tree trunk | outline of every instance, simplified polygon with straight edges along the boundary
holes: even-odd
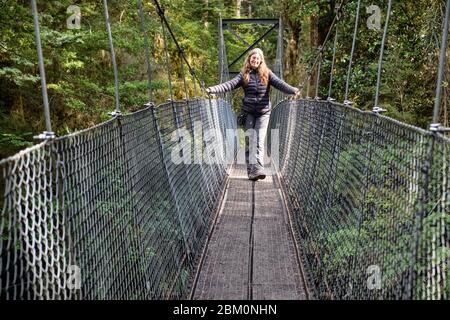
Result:
[[[333,0],[327,3],[323,3],[321,6],[321,0],[316,0],[317,2],[318,12],[317,12],[310,16],[310,45],[312,49],[316,49],[322,45],[331,26],[335,13],[335,1]],[[314,92],[313,89],[315,90],[317,75],[317,65],[315,69],[316,70],[312,70],[313,73],[311,77],[310,85],[311,89],[310,92]],[[318,50],[314,53],[317,54]]]
[[[297,84],[300,80],[301,74],[300,75],[299,54],[299,41],[300,35],[302,28],[301,22],[298,20],[292,19],[293,16],[291,11],[292,9],[292,4],[288,1],[282,1],[282,9],[283,25],[288,25],[288,32],[289,38],[287,47],[284,53],[284,62],[285,67],[283,71],[285,79],[289,82]]]
[[[289,41],[286,52],[286,65],[285,72],[287,79],[289,76],[290,80],[296,83],[301,79],[298,78],[299,72],[299,63],[298,65],[299,59],[299,43],[298,43],[300,35],[301,29],[301,25],[293,22],[288,19],[287,24],[289,25],[291,33],[290,34]],[[295,76],[298,79],[294,79]]]
[[[240,18],[241,14],[241,4],[242,0],[236,0],[236,17],[239,18]]]

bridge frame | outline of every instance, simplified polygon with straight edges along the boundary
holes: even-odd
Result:
[[[248,18],[222,19],[220,16],[219,21],[219,54],[220,63],[223,64],[225,48],[224,37],[224,30],[229,29],[232,34],[246,45],[248,49],[246,49],[226,67],[228,75],[235,75],[239,72],[228,70],[232,67],[246,54],[255,47],[274,30],[277,29],[278,33],[277,46],[277,55],[275,63],[275,68],[279,76],[282,78],[282,66],[281,61],[283,54],[283,48],[282,44],[283,34],[283,26],[281,18],[276,19],[270,18],[260,18],[262,19]],[[241,39],[238,35],[234,33],[229,26],[234,24],[252,24],[271,25],[271,27],[260,37],[250,45]],[[223,82],[224,66],[220,65],[220,78]]]

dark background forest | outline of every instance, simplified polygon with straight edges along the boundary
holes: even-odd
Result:
[[[97,0],[37,1],[53,131],[59,136],[92,126],[110,118],[109,112],[114,111],[114,79],[102,1]],[[199,78],[208,86],[218,83],[218,18],[281,18],[284,26],[284,78],[293,85],[299,86],[328,31],[334,15],[337,0],[262,0],[256,1],[234,0],[161,0],[167,19],[189,62],[195,69]],[[419,127],[428,128],[432,118],[442,26],[442,17],[445,4],[443,0],[394,1],[385,54],[380,101],[388,116]],[[38,142],[32,137],[46,130],[44,116],[31,7],[30,0],[0,0],[0,159]],[[144,45],[136,0],[119,1],[109,0],[109,11],[116,55],[119,69],[120,105],[124,113],[137,111],[149,100]],[[378,59],[387,3],[379,0],[363,0],[349,96],[355,107],[365,110],[372,110]],[[155,103],[161,103],[169,97],[168,79],[161,26],[153,1],[143,1],[145,16],[145,27],[150,40],[152,86]],[[357,0],[350,0],[345,7],[341,21],[334,78],[333,97],[342,102],[345,89],[346,69],[349,61]],[[240,25],[225,33],[226,48],[229,62],[266,31],[268,26]],[[182,63],[173,41],[169,40],[169,52],[175,99],[184,99]],[[330,40],[325,50],[321,76],[320,96],[327,97],[332,51]],[[365,23],[371,14],[366,11],[369,5],[378,5],[381,9],[381,28],[372,30]],[[274,33],[259,45],[266,53],[270,65],[276,53],[276,34]],[[449,127],[449,95],[447,81],[445,83],[440,123]],[[67,21],[73,13],[67,10],[70,5],[79,6],[81,14],[80,29],[69,29]],[[194,84],[192,78],[187,75],[190,98],[194,96]]]

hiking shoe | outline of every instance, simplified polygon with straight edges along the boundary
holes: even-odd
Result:
[[[257,172],[255,173],[249,173],[248,175],[248,179],[254,181],[261,180],[265,179],[266,175],[262,172]]]
[[[256,175],[256,179],[258,180],[262,180],[266,178],[266,176],[264,172],[259,172],[254,175]]]
[[[248,173],[248,179],[253,181],[257,181],[258,179],[258,175],[257,175],[253,173]]]

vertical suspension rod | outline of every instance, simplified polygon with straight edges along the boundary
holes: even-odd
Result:
[[[440,53],[438,74],[435,101],[433,115],[433,124],[437,124],[439,121],[440,109],[441,105],[442,93],[442,84],[444,77],[445,67],[446,51],[448,35],[449,30],[450,8],[450,0],[447,0],[445,11],[444,19],[442,36]]]
[[[44,64],[42,50],[41,40],[40,36],[39,19],[36,2],[36,0],[32,0],[32,11],[34,23],[35,39],[38,57],[38,62],[40,74],[43,100],[44,108],[44,112],[46,127],[46,131],[44,134],[44,138],[53,137],[52,126],[51,128],[50,112],[48,98],[46,83],[45,67]]]
[[[168,22],[165,16],[164,10],[161,7],[158,1],[157,0],[153,0],[156,6],[157,11],[161,19],[162,23],[166,25],[168,31],[174,42],[177,49],[178,50],[182,52],[181,56],[184,61],[186,64],[190,72],[193,70],[189,62],[185,56],[175,36],[172,31]],[[199,83],[202,86],[203,83],[196,75],[195,78]]]
[[[338,9],[337,18],[338,20],[336,24],[335,34],[333,46],[333,52],[332,63],[330,73],[329,84],[328,95],[328,99],[332,98],[331,97],[332,92],[333,76],[333,72],[335,67],[336,59],[336,55],[339,27],[338,23],[340,18],[340,9]]]
[[[321,67],[323,56],[323,48],[321,47],[319,47],[319,63],[317,68],[316,83],[315,99],[319,99],[319,91],[320,79]]]
[[[331,33],[338,21],[338,16],[343,8],[346,1],[347,0],[342,0],[342,2],[338,5],[338,9],[336,14],[334,17],[329,29],[321,46],[323,49],[327,43]],[[312,71],[316,66],[319,60],[319,54],[317,54],[314,61],[311,65],[308,72],[307,71],[307,76],[300,85],[300,88],[305,88],[303,87],[308,86],[307,91],[307,96],[309,93],[309,81],[312,75]],[[306,84],[308,81],[308,85]]]
[[[109,16],[107,0],[103,0],[104,11],[107,30],[108,35],[108,39],[111,53],[111,56],[113,67],[115,86],[115,111],[113,115],[119,114],[121,113],[120,109],[119,94],[119,88],[118,73],[116,60],[115,53],[112,36],[110,24],[110,20]]]
[[[380,54],[378,66],[377,80],[375,97],[374,106],[374,110],[379,110],[379,95],[381,83],[381,77],[383,62],[385,45],[387,37],[388,29],[389,25],[389,21],[391,13],[392,4],[392,0],[389,0],[388,5],[388,7],[386,15],[386,19],[384,29],[383,37],[380,50]]]
[[[348,103],[348,99],[349,85],[352,68],[352,65],[354,53],[356,45],[357,36],[359,20],[360,14],[361,0],[358,0],[357,6],[357,10],[355,19],[355,23],[353,37],[351,53],[348,68],[346,83],[345,95],[344,99],[344,103]]]
[[[149,46],[148,37],[147,33],[145,29],[145,20],[143,12],[142,1],[143,0],[138,0],[138,7],[140,19],[141,30],[143,34],[144,38],[144,42],[146,61],[147,65],[148,87],[149,99],[150,103],[153,99],[152,94],[152,84],[151,86],[152,78],[151,70],[150,53]]]
[[[169,86],[170,99],[173,104],[174,99],[173,98],[173,94],[172,81],[170,64],[169,59],[167,41],[165,29],[165,26],[163,20],[163,14],[162,10],[157,12],[160,16],[163,39],[163,42],[165,54],[165,58],[166,66],[168,74]]]

